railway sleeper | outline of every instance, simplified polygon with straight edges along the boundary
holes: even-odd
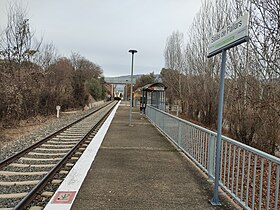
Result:
[[[43,207],[39,206],[33,206],[28,209],[30,210],[43,210]],[[1,209],[0,208],[0,210],[1,210]]]
[[[77,138],[69,137],[68,138],[64,137],[64,138],[55,137],[51,139],[54,139],[52,140],[65,141],[77,141]]]
[[[40,175],[44,175],[48,173],[47,171],[42,171],[28,172],[24,172],[8,171],[0,171],[0,175],[5,176],[19,176],[17,175],[24,176],[32,176],[36,175],[36,176]]]
[[[35,164],[37,165],[31,164],[25,164],[17,163],[14,163],[10,164],[10,166],[22,168],[27,168],[31,167],[38,168],[46,168],[53,167],[56,165],[54,164]]]
[[[62,170],[58,172],[60,173],[58,174],[65,175],[66,175],[70,172],[66,170]]]
[[[33,150],[39,151],[37,150],[42,151],[69,151],[69,148],[68,148],[64,149],[66,148],[61,149],[57,149],[56,147],[56,149],[44,148],[36,148]]]
[[[26,157],[22,157],[18,160],[36,161],[58,161],[62,159],[60,158],[32,158]]]
[[[43,147],[50,147],[59,148],[63,148],[67,147],[71,148],[75,146],[75,144],[71,143],[73,144],[67,144],[63,142],[63,144],[59,143],[61,144],[51,144],[49,143],[40,145]]]
[[[48,198],[53,196],[54,192],[46,191],[45,191],[40,195],[47,198]]]
[[[63,180],[57,179],[55,179],[50,182],[54,185],[60,185],[61,184]]]
[[[48,143],[55,144],[63,143],[64,144],[73,144],[74,141],[60,141],[62,140],[58,141],[56,141],[50,140],[52,141],[48,141]]]
[[[21,192],[23,193],[18,193],[4,194],[0,194],[0,199],[8,199],[17,198],[21,198],[25,197],[28,193],[26,192]]]
[[[43,156],[63,156],[67,154],[68,153],[45,153],[33,152],[29,152],[28,155],[32,155]]]
[[[75,165],[72,163],[68,163],[64,166],[69,167],[73,167]]]
[[[32,180],[30,181],[16,181],[12,182],[14,181],[8,182],[0,182],[0,186],[16,186],[31,185],[35,185],[40,182],[38,181],[40,180]]]

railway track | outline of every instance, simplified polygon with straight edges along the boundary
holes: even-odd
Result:
[[[9,158],[1,162],[0,163],[0,210],[24,209],[37,210],[43,209],[44,206],[49,200],[59,185],[86,148],[111,111],[118,102],[111,102],[86,116],[70,124],[40,141]]]

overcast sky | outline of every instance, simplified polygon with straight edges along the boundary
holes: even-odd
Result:
[[[136,54],[134,72],[136,74],[146,74],[152,72],[159,73],[164,66],[164,58],[163,54],[167,37],[174,31],[178,30],[182,32],[186,33],[191,25],[194,17],[201,5],[201,0],[21,0],[22,4],[27,8],[30,21],[31,27],[35,32],[37,38],[43,37],[43,43],[53,42],[60,55],[69,57],[72,52],[77,52],[88,59],[102,67],[105,76],[117,76],[130,74],[131,56],[128,52],[129,49],[137,49],[138,53]],[[9,2],[16,0],[0,0],[0,30],[3,30],[6,24],[7,9]]]

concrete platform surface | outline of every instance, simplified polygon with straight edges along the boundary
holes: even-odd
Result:
[[[132,121],[133,127],[128,127],[129,113],[129,107],[125,106],[120,106],[117,111],[103,142],[71,209],[73,210],[116,209],[183,209],[237,209],[233,203],[222,196],[222,206],[213,207],[209,202],[212,196],[213,187],[195,166],[183,155],[163,136],[159,133],[157,129],[150,124],[149,121],[141,116],[138,109],[134,108]]]

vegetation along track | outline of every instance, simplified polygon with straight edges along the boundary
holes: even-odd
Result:
[[[0,210],[5,209],[43,209],[44,205],[48,202],[54,192],[85,149],[117,102],[111,102],[86,116],[70,124],[33,145],[5,160],[0,163]]]

